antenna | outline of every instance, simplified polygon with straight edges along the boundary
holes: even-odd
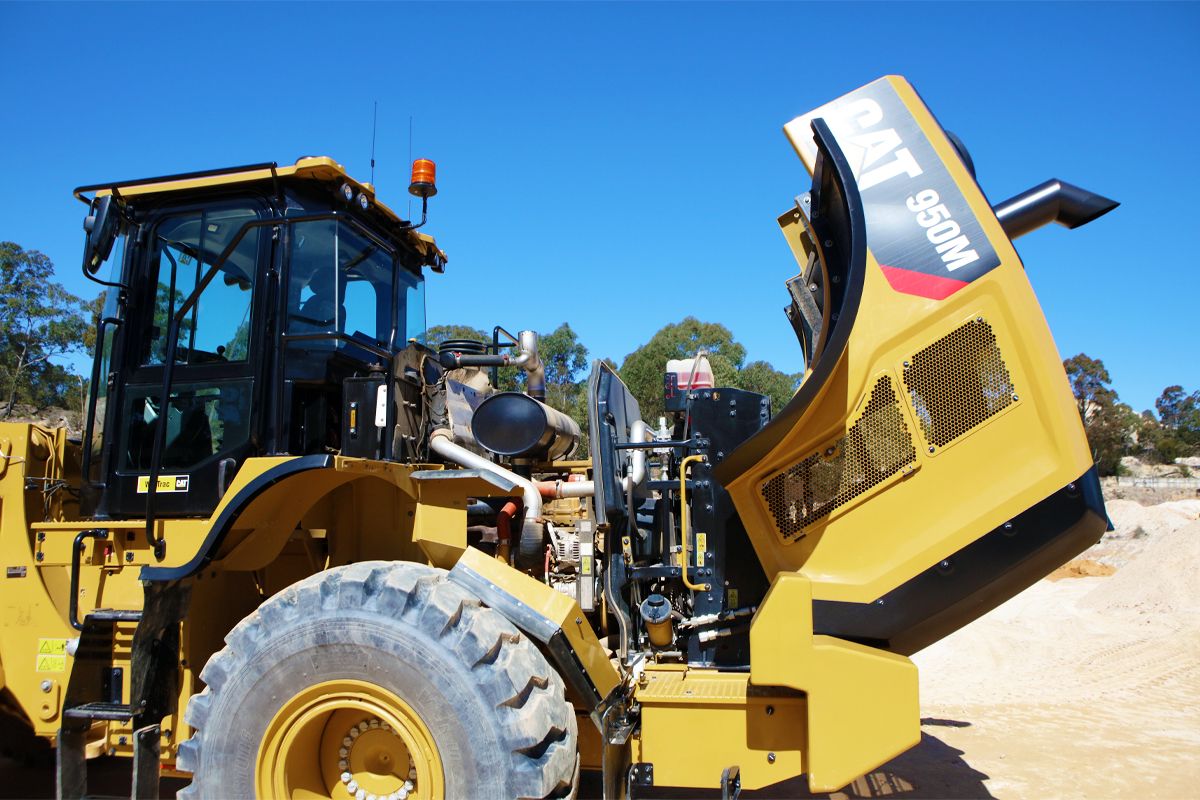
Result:
[[[371,185],[375,185],[374,173],[375,169],[375,150],[376,138],[378,101],[376,99],[374,103],[372,129],[372,135],[370,165]]]
[[[413,117],[410,113],[409,124],[408,149],[408,162],[412,162],[413,119]],[[412,198],[410,195],[408,202],[408,209],[406,215],[410,221],[412,218]]]

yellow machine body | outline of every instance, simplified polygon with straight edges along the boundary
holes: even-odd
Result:
[[[204,689],[199,672],[243,618],[307,577],[359,561],[415,562],[448,571],[438,578],[509,620],[557,670],[577,716],[579,764],[603,771],[607,797],[641,786],[760,788],[806,773],[811,791],[834,791],[916,744],[920,739],[917,673],[909,655],[999,604],[1095,541],[1105,522],[1087,443],[1055,346],[1017,252],[958,151],[907,81],[888,76],[789,123],[784,131],[814,179],[814,189],[777,220],[802,272],[794,307],[806,312],[808,370],[792,402],[730,452],[684,455],[657,490],[680,492],[665,516],[680,513],[681,542],[660,563],[638,564],[631,532],[608,524],[602,515],[596,421],[591,461],[561,462],[554,474],[595,480],[594,498],[563,479],[546,490],[442,441],[466,468],[380,457],[349,458],[326,446],[242,459],[209,515],[159,514],[148,532],[145,519],[86,519],[70,488],[81,486],[81,449],[64,432],[34,425],[0,424],[0,559],[5,569],[0,620],[0,700],[39,737],[55,739],[80,687],[117,700],[147,695],[138,661],[178,632],[178,664],[169,664],[159,749],[164,769],[174,770],[180,745],[194,733],[181,712]],[[675,581],[673,600],[727,597],[709,584],[716,536],[689,523],[688,497],[707,487],[710,474],[731,496],[748,545],[726,555],[760,562],[759,599],[739,604],[736,589],[707,619],[662,621],[634,654],[618,586],[600,585],[596,570],[640,570],[647,587]],[[441,269],[445,255],[329,159],[305,159],[290,167],[249,168],[120,187],[124,198],[195,193],[218,198],[230,187],[305,180],[365,201],[422,265]],[[512,510],[497,512],[495,554],[468,545],[468,507],[482,498],[530,498],[530,491],[550,491],[536,525],[554,524],[544,568],[515,565],[507,538]],[[741,625],[749,669],[671,651],[691,630],[715,623]],[[89,752],[134,756],[137,733],[128,721],[102,716],[90,730]],[[593,534],[570,570],[551,573],[567,528]],[[281,733],[260,765],[301,761]],[[845,207],[849,238],[828,235],[830,206]],[[80,638],[88,619],[113,619],[109,638]],[[632,507],[637,478],[631,473],[614,503]],[[551,584],[565,575],[598,587],[594,594]],[[170,592],[184,605],[176,618],[156,605]],[[263,774],[258,785],[283,786],[281,775]],[[648,447],[644,427],[638,435],[623,447]],[[166,494],[174,476],[156,473]]]
[[[53,739],[60,727],[79,634],[71,625],[70,574],[75,538],[83,531],[105,530],[106,539],[87,537],[81,546],[77,620],[99,609],[143,610],[142,569],[178,570],[192,576],[191,603],[182,627],[180,709],[197,689],[199,669],[222,646],[224,635],[266,598],[307,576],[336,566],[367,560],[415,561],[450,568],[466,550],[466,498],[510,495],[512,487],[487,476],[445,470],[443,465],[412,465],[338,457],[323,459],[320,465],[287,473],[300,460],[294,457],[248,458],[210,519],[160,519],[157,526],[169,543],[165,559],[157,561],[144,535],[144,521],[73,521],[75,505],[66,492],[54,492],[51,503],[43,503],[42,485],[78,479],[79,447],[67,441],[65,429],[7,423],[0,425],[0,555],[7,570],[3,596],[9,611],[0,617],[0,688],[37,735]],[[131,696],[131,654],[136,621],[117,622],[111,661],[124,683],[111,689],[114,696]],[[113,721],[92,752],[132,755],[132,731],[127,723]],[[191,734],[180,718],[163,722],[162,761],[170,769],[176,746]],[[222,534],[213,548],[213,533]]]

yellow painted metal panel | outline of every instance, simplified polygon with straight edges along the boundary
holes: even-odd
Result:
[[[621,682],[619,676],[593,630],[574,599],[474,548],[466,548],[460,562],[538,614],[561,627],[572,649],[603,699]]]
[[[753,686],[747,673],[726,673],[710,670],[648,668],[634,694],[642,709],[640,733],[633,739],[634,761],[653,763],[655,785],[712,789],[719,786],[724,768],[738,766],[743,788],[756,790],[803,774],[807,723],[805,698],[801,693],[782,688]]]
[[[807,698],[806,766],[811,791],[834,791],[920,742],[917,669],[908,658],[826,636],[812,635],[812,583],[797,572],[778,575],[753,620],[751,628],[751,681],[757,686],[787,686],[804,692]]]
[[[802,568],[817,599],[869,603],[1085,474],[1093,464],[1060,358],[1022,264],[982,195],[929,111],[903,78],[886,79],[946,165],[1001,261],[999,266],[940,301],[894,291],[869,251],[859,315],[845,352],[819,393],[780,442],[753,467],[729,483],[729,489],[768,577]],[[848,436],[881,375],[888,378],[916,453],[913,468],[845,501],[790,539],[781,532],[779,510],[773,512],[764,493],[772,480]],[[905,382],[906,364],[922,349],[946,340],[964,323],[979,319],[992,331],[1018,398],[949,446],[930,449],[921,421],[927,411]],[[788,124],[785,129],[810,171],[816,157],[808,124],[811,117],[832,114],[832,104]],[[800,239],[784,230],[802,264]]]

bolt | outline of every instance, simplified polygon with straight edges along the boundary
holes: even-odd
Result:
[[[903,363],[903,367],[907,368],[910,367],[910,362],[907,360],[906,359]]]
[[[1015,535],[1015,527],[1011,521],[1005,523],[1002,527],[1003,531],[1005,535],[1010,536]]]
[[[828,248],[832,248],[833,246],[833,241],[830,239],[826,239],[824,242],[824,247]]]
[[[40,562],[44,560],[44,553],[43,553],[39,551],[36,555],[36,559],[39,563]]]
[[[776,760],[776,756],[774,752],[768,752],[767,759],[768,763],[773,764]]]
[[[134,555],[132,551],[127,551],[125,554],[125,562],[132,562],[134,558]]]
[[[765,711],[767,715],[768,716],[772,716],[774,713],[774,707],[770,705],[767,705]]]
[[[838,275],[833,275],[831,279],[832,283],[836,284],[840,283],[840,276]]]
[[[123,735],[122,735],[118,737],[118,744],[124,746],[127,742],[127,737]]]
[[[936,449],[935,446],[931,445],[928,447],[928,451],[931,455],[932,454],[934,453]]]
[[[814,293],[818,290],[818,286],[815,282],[810,284],[808,288],[809,288],[810,292],[814,292]]]
[[[49,680],[43,680],[40,685],[41,690],[45,693],[49,693],[53,687],[53,682]]]
[[[1012,399],[1015,402],[1019,400],[1019,396],[1017,394],[1013,394]]]

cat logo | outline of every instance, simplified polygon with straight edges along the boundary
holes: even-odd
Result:
[[[950,145],[928,111],[902,79],[882,78],[787,124],[784,130],[811,171],[817,152],[810,128],[813,118],[825,118],[850,165],[863,200],[868,247],[894,291],[940,301],[1001,264],[963,192],[979,193],[968,174],[960,185],[922,127],[924,119],[935,137]],[[956,154],[950,161],[961,161]]]

